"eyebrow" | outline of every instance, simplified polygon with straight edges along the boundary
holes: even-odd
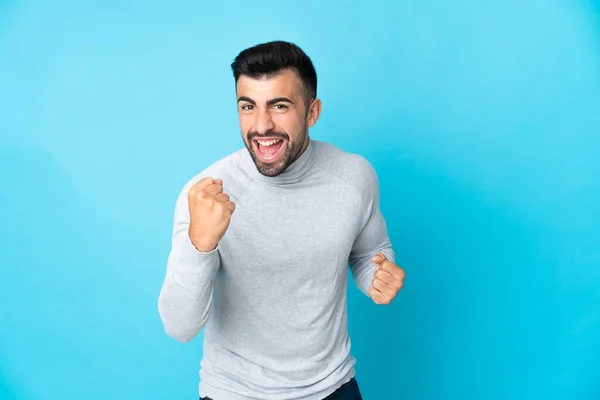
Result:
[[[270,106],[277,103],[284,102],[292,104],[294,104],[295,103],[291,100],[285,97],[278,97],[267,101],[267,105]],[[256,106],[256,102],[252,99],[248,97],[244,96],[242,96],[238,98],[238,103],[242,101],[248,102],[249,103]]]

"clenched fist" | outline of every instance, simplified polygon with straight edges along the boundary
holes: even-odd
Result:
[[[404,282],[405,274],[404,270],[394,263],[388,260],[383,253],[380,252],[373,257],[372,260],[377,266],[374,275],[369,293],[373,301],[377,304],[388,304],[394,299],[398,292],[402,287]]]
[[[220,179],[214,179],[209,177],[201,180],[189,189],[188,194],[188,201],[190,217],[189,237],[192,243],[198,251],[205,252],[214,250],[225,233],[229,226],[231,217],[235,209],[235,204],[230,199],[229,195],[223,193],[223,181]]]

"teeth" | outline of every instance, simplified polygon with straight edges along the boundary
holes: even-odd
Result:
[[[262,146],[270,146],[281,141],[281,139],[275,139],[277,140],[263,141],[256,141]]]

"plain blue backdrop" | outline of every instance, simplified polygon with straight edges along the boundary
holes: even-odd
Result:
[[[246,2],[71,1],[33,2],[3,0],[0,9],[0,400],[196,399],[202,336],[184,345],[164,334],[156,306],[168,255],[175,199],[186,180],[213,162],[241,147],[230,62],[242,48],[273,39],[293,40],[310,54],[318,71],[324,114],[310,135],[369,158],[380,176],[382,207],[398,259],[407,272],[405,288],[390,307],[377,306],[349,285],[350,330],[360,385],[366,400],[599,399],[600,391],[600,3],[589,1],[563,0],[355,1]]]

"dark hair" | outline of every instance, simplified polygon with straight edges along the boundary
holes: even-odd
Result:
[[[315,98],[317,94],[317,75],[313,64],[311,60],[302,49],[293,43],[282,41],[273,41],[264,43],[243,50],[235,59],[231,66],[236,84],[241,75],[249,76],[253,78],[270,77],[286,69],[292,69],[297,72],[304,86],[304,96],[307,104]]]

